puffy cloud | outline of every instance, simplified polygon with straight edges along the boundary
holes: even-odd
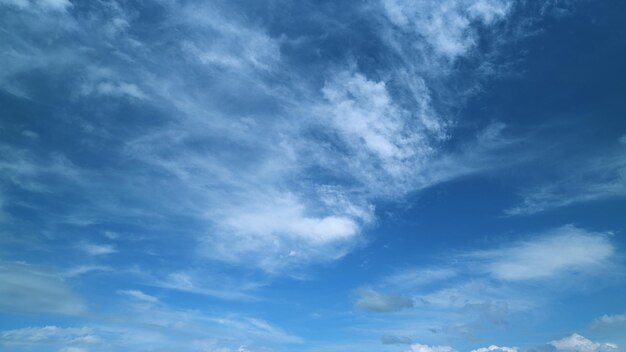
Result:
[[[60,279],[58,274],[45,268],[19,263],[0,262],[0,306],[0,310],[11,312],[22,312],[45,313],[76,315],[86,311],[86,307],[81,298],[72,291],[64,281]]]
[[[362,289],[358,291],[359,297],[354,304],[354,306],[360,309],[376,312],[392,312],[413,307],[414,303],[412,299],[408,297],[389,295],[384,295],[373,290],[369,289]]]
[[[618,347],[612,343],[600,343],[594,342],[576,333],[564,338],[550,342],[551,345],[555,347],[558,351],[577,352],[601,352],[616,351]]]

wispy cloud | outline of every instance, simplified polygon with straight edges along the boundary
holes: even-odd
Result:
[[[119,290],[118,293],[142,302],[151,303],[158,303],[159,299],[158,298],[144,293],[138,290]]]
[[[455,351],[455,349],[449,346],[432,346],[420,344],[413,344],[408,351],[409,352],[451,352]]]
[[[84,243],[78,246],[81,250],[90,255],[95,256],[106,255],[116,253],[117,249],[113,245],[105,244]]]
[[[494,278],[511,281],[548,278],[557,276],[562,274],[588,272],[589,270],[602,269],[614,253],[615,249],[609,239],[607,234],[590,232],[568,225],[545,233],[540,237],[528,241],[524,241],[498,249],[485,251],[479,251],[469,254],[470,258],[480,262],[484,261],[484,269]]]
[[[359,297],[354,304],[356,308],[377,312],[391,312],[398,311],[403,309],[410,308],[414,306],[413,300],[408,297],[389,295],[383,295],[371,289],[362,289],[358,291]]]
[[[626,326],[626,312],[625,314],[621,314],[609,315],[605,314],[593,320],[592,325],[593,328],[610,328]]]
[[[87,308],[82,299],[63,281],[55,271],[42,267],[20,263],[0,262],[0,303],[0,309],[6,312],[56,313],[54,314],[78,315],[86,312]]]
[[[624,145],[620,145],[605,156],[580,159],[576,159],[575,164],[562,170],[562,177],[534,188],[530,188],[522,194],[521,204],[505,211],[509,215],[529,215],[546,211],[553,209],[581,203],[626,196],[626,154]]]
[[[39,345],[53,346],[56,345],[93,345],[102,342],[101,338],[96,334],[93,329],[86,327],[71,327],[45,326],[43,327],[30,327],[18,329],[0,331],[0,345],[15,347],[16,346],[27,346],[31,347]]]
[[[95,106],[112,98],[125,106],[152,110],[157,118],[139,116],[126,122],[122,132],[116,119],[93,120],[86,117],[58,117],[58,122],[71,127],[81,138],[81,147],[96,155],[106,154],[108,162],[96,168],[86,162],[73,163],[72,150],[58,151],[54,165],[64,166],[53,170],[66,178],[53,186],[40,184],[48,156],[14,147],[6,154],[4,178],[12,181],[14,186],[28,189],[53,188],[53,194],[69,193],[76,197],[76,207],[46,220],[77,224],[96,224],[118,219],[140,226],[159,223],[160,230],[184,218],[194,223],[183,230],[201,244],[196,254],[212,260],[279,273],[313,263],[337,260],[364,241],[363,231],[374,223],[376,205],[380,199],[396,199],[438,183],[497,166],[497,153],[508,146],[500,125],[489,126],[479,135],[467,138],[459,151],[447,150],[452,121],[437,109],[438,86],[427,77],[452,77],[452,61],[471,53],[479,36],[476,25],[484,29],[506,19],[511,8],[507,1],[451,1],[440,4],[385,1],[385,19],[365,6],[362,14],[384,22],[385,31],[379,32],[384,60],[391,60],[404,50],[419,50],[418,61],[404,68],[395,64],[382,76],[367,72],[348,57],[314,75],[301,71],[285,57],[287,41],[223,4],[170,3],[159,8],[165,14],[155,28],[160,34],[153,37],[135,35],[132,4],[97,5],[93,16],[76,17],[71,11],[58,14],[64,28],[39,20],[41,14],[19,12],[25,23],[23,39],[8,34],[5,44],[13,54],[33,60],[6,59],[9,70],[3,74],[4,90],[27,91],[19,75],[41,66],[54,75],[78,70],[66,84],[72,98],[60,104],[79,107],[81,100]],[[46,48],[46,56],[36,34],[53,26],[57,45]],[[386,40],[389,33],[395,33],[393,43]],[[108,55],[111,46],[116,48],[115,55]],[[112,250],[94,248],[93,253]],[[441,25],[451,19],[454,26]],[[103,55],[111,60],[96,60]]]
[[[508,347],[493,345],[491,345],[487,347],[477,348],[479,349],[472,350],[472,352],[517,352],[519,348],[513,347]]]
[[[469,339],[477,339],[479,334],[487,329],[499,329],[512,323],[521,314],[531,313],[538,308],[550,304],[551,297],[567,294],[572,288],[562,284],[573,280],[593,280],[597,276],[614,270],[613,260],[616,249],[608,233],[596,233],[569,225],[532,235],[524,236],[525,240],[511,241],[490,248],[443,255],[439,267],[409,268],[396,272],[361,290],[354,307],[380,312],[389,312],[403,310],[402,314],[388,315],[383,325],[374,317],[365,317],[369,331],[375,331],[381,335],[404,335],[416,341],[429,336],[415,331],[433,331],[441,336]],[[546,291],[539,295],[528,287],[539,282]]]

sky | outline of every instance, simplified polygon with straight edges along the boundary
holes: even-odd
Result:
[[[0,0],[0,351],[102,352],[111,351],[272,352],[626,352],[626,2],[617,0],[227,0]]]

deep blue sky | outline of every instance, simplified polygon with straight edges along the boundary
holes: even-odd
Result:
[[[103,351],[193,351],[214,352],[301,351],[470,352],[620,352],[626,348],[626,64],[626,2],[615,0],[468,0],[246,1],[0,0],[0,351],[98,352]]]

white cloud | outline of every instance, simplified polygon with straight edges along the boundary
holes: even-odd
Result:
[[[158,303],[159,299],[156,297],[149,295],[146,294],[138,290],[119,290],[118,293],[132,298],[139,301],[150,303]]]
[[[407,297],[392,295],[385,295],[377,292],[371,289],[361,289],[357,291],[359,298],[355,301],[354,306],[360,309],[376,312],[392,312],[414,307],[414,303],[411,298]]]
[[[258,287],[259,284],[252,282],[232,282],[227,277],[219,276],[212,277],[205,271],[200,274],[180,271],[171,273],[162,279],[153,279],[148,281],[147,284],[157,287],[203,295],[227,300],[250,301],[255,301],[259,299],[248,292]]]
[[[414,289],[436,282],[450,279],[458,275],[458,270],[451,268],[437,268],[425,269],[413,268],[411,269],[404,270],[385,278],[383,282],[384,285],[389,285],[401,289]]]
[[[550,342],[551,345],[555,347],[557,351],[578,352],[598,352],[617,351],[617,345],[610,343],[600,343],[594,342],[578,334],[575,333],[571,335],[562,339]]]
[[[572,163],[561,170],[561,177],[550,182],[528,190],[523,193],[521,204],[504,211],[509,215],[528,215],[581,203],[626,196],[626,159],[622,144],[619,149],[609,152],[605,152],[606,156],[598,158],[577,159]]]
[[[408,345],[412,344],[412,339],[406,336],[384,335],[381,339],[382,343],[387,345],[388,344],[393,344]]]
[[[39,267],[20,263],[0,262],[0,305],[0,310],[6,311],[62,314],[71,315],[81,314],[86,311],[86,306],[82,301],[59,277],[55,272]]]
[[[112,254],[117,252],[117,249],[112,245],[104,244],[84,243],[79,245],[80,249],[90,255],[95,256]]]
[[[455,349],[449,346],[431,346],[420,344],[414,344],[410,346],[410,350],[407,351],[410,352],[451,352],[455,351]]]
[[[597,318],[592,322],[592,326],[595,328],[605,327],[626,326],[626,313],[624,314],[609,315],[605,314]]]
[[[607,234],[590,232],[569,225],[551,231],[531,240],[519,242],[512,245],[493,250],[474,252],[469,257],[484,261],[485,270],[494,278],[511,281],[547,278],[566,273],[578,273],[600,268],[607,264],[607,260],[612,256],[615,250],[608,238]]]
[[[48,344],[52,343],[61,344],[96,344],[101,342],[101,338],[95,334],[93,329],[86,327],[68,327],[66,328],[54,326],[45,326],[43,327],[32,327],[10,330],[0,331],[0,344],[13,345],[25,345]]]
[[[495,345],[491,345],[487,347],[484,347],[472,350],[471,352],[518,352],[518,348],[516,347],[502,347]]]
[[[27,10],[59,11],[63,12],[67,10],[73,6],[69,0],[0,0],[0,4],[15,6],[20,9]]]
[[[16,67],[2,74],[8,86],[15,89],[20,73],[35,70],[59,75],[72,68],[72,103],[86,99],[102,99],[107,96],[132,98],[127,103],[149,106],[158,117],[139,127],[129,123],[122,133],[116,119],[95,119],[91,115],[66,122],[71,126],[84,126],[77,135],[85,136],[82,144],[96,155],[107,154],[102,160],[120,160],[97,170],[36,156],[14,148],[2,156],[0,171],[18,187],[48,190],[57,186],[51,194],[73,194],[80,204],[66,214],[55,214],[47,220],[79,225],[96,224],[117,219],[165,232],[167,226],[182,218],[195,224],[185,229],[200,245],[196,253],[208,259],[278,273],[312,263],[337,261],[365,239],[362,232],[375,221],[375,204],[382,199],[399,199],[406,194],[463,175],[494,167],[493,153],[503,145],[499,125],[459,148],[460,152],[446,153],[441,145],[448,137],[450,122],[436,113],[431,84],[423,77],[426,71],[445,76],[449,70],[425,64],[431,60],[450,68],[447,57],[465,55],[478,35],[471,29],[475,24],[489,25],[506,16],[508,8],[505,2],[483,1],[420,5],[418,11],[409,3],[390,1],[419,33],[430,34],[424,39],[434,48],[410,66],[372,77],[343,62],[316,74],[319,83],[313,84],[310,73],[299,72],[283,60],[281,46],[287,41],[226,6],[215,4],[162,4],[165,15],[156,27],[160,35],[145,38],[133,37],[132,10],[119,3],[104,5],[84,23],[66,13],[68,28],[41,22],[38,16],[29,16],[25,31],[37,39],[52,28],[59,42],[55,50],[28,39],[31,50],[22,54],[22,39],[12,35],[7,45],[16,56],[5,60]],[[116,246],[85,243],[82,249],[93,256],[114,253]],[[45,182],[46,163],[68,167],[56,171],[66,182]],[[459,20],[460,27],[440,34],[436,28],[445,19]],[[181,44],[164,46],[161,39]],[[104,64],[100,58],[104,55],[111,58]],[[101,43],[105,49],[87,43]],[[73,175],[60,174],[72,169]],[[459,42],[448,47],[444,42]],[[25,63],[23,57],[34,59]]]
[[[434,1],[406,0],[382,0],[387,15],[391,22],[408,32],[417,34],[416,41],[420,39],[425,40],[436,54],[452,60],[465,54],[475,46],[478,37],[474,27],[475,21],[489,25],[506,17],[513,2],[504,0],[485,0],[473,1],[456,0]]]

